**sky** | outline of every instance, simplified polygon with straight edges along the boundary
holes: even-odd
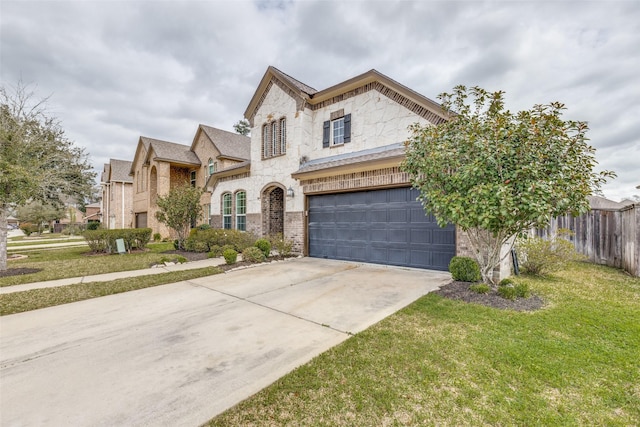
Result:
[[[596,148],[597,170],[613,170],[618,176],[603,187],[604,196],[616,201],[640,195],[640,136],[640,1],[358,1],[163,1],[64,1],[0,0],[0,83],[8,89],[20,82],[29,85],[36,98],[49,97],[47,110],[61,121],[68,138],[86,150],[97,174],[110,159],[133,160],[139,135],[190,145],[199,123],[230,131],[239,122],[265,71],[271,65],[319,91],[373,69],[434,100],[458,84],[506,91],[506,107],[514,112],[557,100],[567,105],[564,118],[588,122],[590,143]]]

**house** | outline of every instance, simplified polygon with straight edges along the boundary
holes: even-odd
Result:
[[[110,229],[133,228],[132,211],[133,182],[129,174],[132,162],[123,160],[114,159],[110,159],[109,163],[105,163],[101,177],[102,196],[101,209],[103,226]]]
[[[102,201],[93,203],[85,205],[86,210],[83,218],[83,222],[87,223],[94,222],[101,222],[102,214],[101,210],[102,208]]]
[[[191,146],[140,136],[133,161],[130,165],[128,173],[133,183],[133,223],[136,228],[148,227],[164,236],[171,236],[172,230],[156,220],[155,214],[158,210],[156,197],[168,194],[171,189],[188,183],[195,187],[205,188],[206,181],[216,172],[243,163],[248,163],[250,141],[248,137],[225,131],[201,124],[196,131]],[[211,194],[205,192],[201,199],[203,214],[198,223],[209,223]]]
[[[268,67],[244,113],[251,125],[250,159],[212,173],[207,183],[211,196],[211,226],[251,231],[259,235],[282,234],[293,241],[296,250],[308,256],[445,270],[453,255],[466,253],[465,238],[459,239],[453,224],[440,229],[432,215],[426,215],[421,204],[416,199],[419,193],[411,187],[408,175],[398,168],[404,157],[404,142],[409,136],[408,126],[415,123],[435,125],[447,120],[438,104],[374,70],[322,90],[316,90],[273,67]]]

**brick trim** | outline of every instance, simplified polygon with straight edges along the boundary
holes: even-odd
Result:
[[[347,191],[357,189],[364,189],[410,185],[410,181],[408,173],[400,171],[398,167],[380,169],[346,174],[306,180],[301,180],[300,183],[302,185],[304,194],[316,194],[330,192]]]

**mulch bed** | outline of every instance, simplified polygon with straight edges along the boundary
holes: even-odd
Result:
[[[544,300],[534,294],[528,298],[518,298],[514,300],[509,300],[502,297],[493,289],[488,293],[484,294],[480,294],[469,289],[469,287],[473,283],[465,282],[453,281],[434,292],[434,293],[453,300],[461,300],[470,303],[475,303],[499,309],[509,309],[517,311],[534,311],[544,307]]]
[[[8,268],[7,270],[1,271],[0,272],[0,277],[7,277],[21,275],[37,273],[43,269],[31,268]]]

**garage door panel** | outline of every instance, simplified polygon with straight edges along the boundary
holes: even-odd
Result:
[[[417,190],[406,188],[389,189],[327,195],[309,196],[309,256],[321,257],[395,265],[446,270],[449,262],[455,253],[455,230],[452,225],[440,229],[432,215],[426,215],[420,202],[416,201],[418,194]]]

